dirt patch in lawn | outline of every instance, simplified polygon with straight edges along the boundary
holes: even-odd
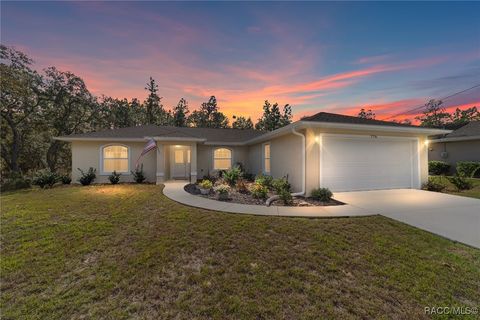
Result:
[[[249,193],[241,193],[236,190],[232,189],[229,193],[228,200],[219,200],[218,195],[213,189],[206,195],[202,195],[196,184],[187,184],[184,188],[185,191],[191,194],[199,196],[205,198],[225,202],[229,202],[242,204],[255,205],[266,205],[266,199],[261,199],[255,198]],[[328,206],[345,205],[341,202],[333,199],[327,202],[320,201],[312,198],[306,197],[294,197],[293,202],[291,206],[303,207],[316,206]],[[278,206],[285,206],[282,200],[279,199],[272,202],[271,205]],[[276,195],[271,191],[269,191],[267,198]]]

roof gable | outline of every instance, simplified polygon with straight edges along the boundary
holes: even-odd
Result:
[[[480,136],[480,121],[472,121],[449,134],[448,133],[446,137],[450,138],[457,137],[478,136]]]

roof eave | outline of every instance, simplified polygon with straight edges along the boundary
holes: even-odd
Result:
[[[84,141],[118,141],[137,142],[143,142],[146,140],[143,138],[129,138],[109,137],[74,137],[63,136],[59,137],[53,137],[54,140],[65,141],[65,142]]]

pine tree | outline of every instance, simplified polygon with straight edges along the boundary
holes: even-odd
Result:
[[[292,119],[292,115],[291,106],[288,104],[285,105],[283,109],[283,114],[281,113],[278,103],[270,104],[269,100],[266,100],[263,109],[263,114],[262,116],[255,125],[256,130],[272,131],[287,125],[291,123]]]
[[[237,117],[235,116],[232,118],[236,120],[232,123],[232,128],[237,129],[253,129],[254,126],[252,121],[250,117],[248,119],[242,116]]]
[[[145,113],[145,119],[144,124],[168,125],[172,123],[172,117],[170,113],[164,110],[163,106],[161,103],[161,98],[158,94],[158,86],[155,81],[151,76],[150,79],[145,88],[149,93],[147,98],[144,103]]]
[[[195,127],[214,128],[227,128],[229,123],[228,118],[222,113],[218,111],[217,101],[215,96],[211,96],[208,102],[202,103],[200,109],[193,112],[192,113],[189,118],[189,122],[193,124]]]
[[[187,114],[189,113],[187,101],[183,98],[181,98],[177,105],[173,108],[173,125],[179,127],[186,127],[188,124],[188,119]]]

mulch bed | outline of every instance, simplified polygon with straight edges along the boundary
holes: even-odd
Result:
[[[265,202],[266,199],[258,199],[253,197],[249,194],[241,193],[233,189],[229,193],[229,199],[224,201],[235,203],[253,205],[266,205]],[[311,198],[299,197],[293,197],[293,206],[305,207],[312,206],[328,206],[345,205],[342,202],[332,199],[328,202],[324,202],[316,200]],[[184,187],[185,191],[191,194],[210,199],[220,201],[217,194],[212,189],[208,195],[202,195],[196,184],[189,184]],[[282,200],[275,200],[270,204],[277,206],[285,206]],[[267,198],[275,195],[271,190],[268,194]]]

